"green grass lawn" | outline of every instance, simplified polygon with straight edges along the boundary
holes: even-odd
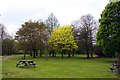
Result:
[[[40,58],[40,57],[32,59],[34,58],[27,56],[27,59],[34,60],[36,64],[36,68],[31,67],[25,68],[21,66],[22,67],[16,67],[16,63],[20,60],[21,60],[21,56],[19,55],[14,55],[14,58],[12,58],[8,60],[3,61],[2,66],[2,72],[3,78],[117,78],[117,76],[109,70],[109,67],[111,67],[111,63],[109,62],[113,59],[109,58],[96,58],[90,59],[80,58],[83,56],[78,56],[74,58],[67,58],[67,57],[63,59],[60,58],[62,57],[50,58],[46,62],[45,58]]]
[[[0,61],[0,80],[2,76],[2,61]],[[0,56],[1,59],[3,57],[1,56]]]

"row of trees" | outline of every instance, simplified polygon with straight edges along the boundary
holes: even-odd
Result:
[[[90,56],[89,57],[90,53],[92,58],[93,48],[93,46],[95,42],[95,33],[98,26],[98,22],[94,19],[92,15],[89,14],[87,15],[82,16],[81,18],[75,21],[74,20],[72,24],[71,22],[71,27],[70,25],[66,26],[61,26],[60,28],[60,25],[56,17],[51,13],[47,20],[46,19],[44,23],[42,20],[36,21],[29,20],[29,21],[22,24],[22,28],[19,29],[16,34],[14,44],[16,47],[16,49],[14,49],[16,52],[21,51],[24,53],[28,53],[35,58],[39,53],[41,57],[45,50],[49,51],[49,54],[53,56],[53,57],[57,56],[54,54],[59,53],[63,54],[62,55],[62,59],[65,53],[69,55],[67,56],[70,57],[71,53],[73,57],[75,55],[73,54],[77,51],[80,53],[86,53],[88,59]],[[5,41],[9,41],[7,40],[3,40],[3,42]],[[4,42],[3,44],[5,44]]]
[[[93,16],[89,14],[85,15],[80,17],[80,19],[76,20],[71,23],[71,25],[61,26],[60,28],[60,25],[56,17],[55,17],[52,12],[51,14],[48,18],[48,19],[43,22],[42,20],[36,21],[29,20],[29,21],[22,24],[22,28],[20,28],[17,32],[15,37],[14,44],[17,48],[14,50],[17,52],[22,51],[20,52],[27,53],[28,53],[35,58],[39,53],[40,55],[40,56],[47,51],[48,51],[51,57],[51,54],[54,58],[56,55],[56,53],[61,53],[63,59],[63,55],[67,53],[69,58],[71,55],[74,56],[74,53],[85,53],[87,56],[87,58],[93,57],[93,53],[96,53],[103,56],[105,55],[110,57],[114,57],[116,53],[120,53],[119,51],[120,45],[120,29],[119,25],[120,13],[119,15],[120,7],[120,2],[110,2],[106,7],[104,11],[103,11],[101,15],[101,20],[100,18],[99,22],[95,20]],[[96,39],[96,32],[97,34],[97,42]],[[9,40],[5,40],[8,41],[9,43]],[[100,26],[99,24],[100,21]],[[98,27],[99,25],[99,29]]]
[[[6,27],[2,24],[0,24],[0,56],[2,54],[6,54],[11,55],[11,53],[13,53],[14,49],[13,51],[14,41],[12,38],[6,31]]]
[[[71,53],[73,57],[75,52],[77,50],[81,53],[85,53],[87,54],[87,58],[93,57],[94,47],[96,39],[96,30],[98,26],[98,22],[94,19],[92,15],[89,14],[87,15],[82,16],[81,18],[75,21],[74,20],[70,27],[70,25],[66,26],[63,26],[59,27],[60,25],[58,21],[55,16],[54,17],[53,12],[44,23],[41,19],[41,21],[34,21],[34,22],[30,20],[31,21],[25,22],[22,26],[22,28],[17,31],[15,39],[19,45],[19,50],[24,50],[24,53],[30,53],[32,57],[32,53],[34,58],[35,58],[39,53],[41,57],[43,53],[46,50],[50,52],[48,53],[54,57],[56,56],[56,53],[61,53],[63,59],[63,56],[65,53],[69,55],[67,56],[70,57]],[[91,53],[91,57],[90,55]]]

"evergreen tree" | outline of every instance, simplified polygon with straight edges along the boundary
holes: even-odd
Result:
[[[99,20],[100,24],[99,29],[98,27],[97,38],[97,45],[101,47],[105,54],[110,57],[114,57],[116,53],[120,53],[120,2],[111,2],[108,4],[107,5],[101,15],[101,19]]]

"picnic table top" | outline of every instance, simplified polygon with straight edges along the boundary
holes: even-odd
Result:
[[[35,64],[33,60],[19,60],[21,61],[17,62],[16,67],[18,67],[18,65],[22,63],[22,65],[23,63],[25,67],[28,66],[33,65],[35,67],[36,64]]]
[[[32,61],[34,60],[19,60],[22,62],[27,62]]]

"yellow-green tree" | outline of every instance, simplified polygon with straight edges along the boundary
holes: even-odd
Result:
[[[49,43],[50,49],[57,51],[62,52],[61,55],[62,53],[62,59],[63,57],[63,51],[65,51],[70,52],[68,54],[69,58],[72,51],[73,53],[73,51],[78,49],[78,47],[74,39],[73,34],[72,27],[70,26],[61,26],[61,27],[54,29],[53,33],[52,34],[49,39]]]

